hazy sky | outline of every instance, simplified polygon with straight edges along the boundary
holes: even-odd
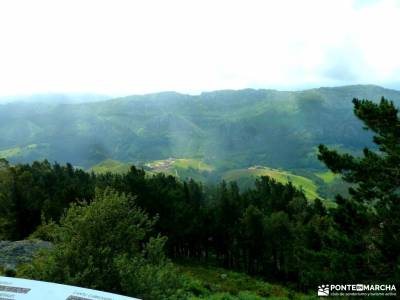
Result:
[[[247,88],[245,87],[291,89],[359,83],[371,83],[391,87],[400,87],[400,1],[339,1],[286,1],[184,0],[137,1],[131,0],[94,0],[36,1],[0,0],[0,95],[58,92],[89,92],[113,94],[133,94],[171,90],[194,93],[206,90]]]

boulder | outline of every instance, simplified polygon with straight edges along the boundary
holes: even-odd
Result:
[[[31,261],[34,255],[38,250],[45,249],[49,249],[52,247],[52,243],[44,241],[38,240],[22,240],[20,241],[0,241],[0,267],[6,269],[10,269],[15,270],[18,264],[25,263]]]

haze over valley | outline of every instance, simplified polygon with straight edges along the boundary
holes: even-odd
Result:
[[[396,0],[217,0],[147,0],[40,0],[34,1],[6,0],[0,3],[0,281],[11,285],[15,277],[60,284],[93,289],[145,300],[316,300],[320,296],[398,296],[400,275],[400,41],[397,37],[400,26],[400,2]],[[25,285],[26,298],[41,292],[45,300],[51,295],[44,289],[31,290]],[[0,287],[4,299],[16,299],[12,289]],[[96,298],[92,295],[74,294],[67,298]],[[65,298],[53,292],[51,299]]]
[[[221,174],[236,169],[245,169],[257,165],[303,173],[314,173],[326,170],[317,158],[316,145],[325,144],[350,153],[360,153],[364,147],[371,146],[370,134],[363,129],[361,123],[352,113],[352,97],[379,100],[383,95],[399,104],[400,92],[371,85],[359,85],[332,88],[322,88],[300,91],[254,90],[227,90],[203,93],[194,96],[171,92],[125,97],[98,102],[73,104],[60,97],[49,95],[47,101],[23,101],[0,105],[0,132],[3,137],[0,142],[0,155],[14,163],[46,159],[51,162],[70,163],[78,167],[88,169],[106,160],[114,160],[127,165],[132,164],[145,167],[147,163],[170,158],[181,159],[194,159],[212,166],[212,170],[204,171],[218,173],[214,180],[221,180]],[[182,179],[195,176],[188,173]],[[82,103],[87,100],[82,96]]]

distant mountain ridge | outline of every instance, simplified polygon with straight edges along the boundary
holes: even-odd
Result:
[[[378,100],[383,96],[400,104],[400,92],[372,85],[356,85],[330,88],[321,88],[299,91],[256,90],[252,89],[205,92],[199,95],[188,95],[172,92],[131,96],[98,102],[72,104],[26,103],[12,103],[0,105],[0,155],[14,162],[28,162],[39,159],[69,163],[87,168],[107,159],[142,164],[149,161],[170,158],[194,158],[202,160],[222,170],[260,165],[289,169],[322,168],[316,157],[316,146],[321,143],[356,153],[366,146],[371,146],[370,134],[362,129],[362,124],[353,116],[351,100],[355,97]]]

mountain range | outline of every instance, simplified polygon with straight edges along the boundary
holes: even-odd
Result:
[[[28,162],[39,159],[69,163],[86,168],[108,159],[139,164],[171,157],[178,158],[196,158],[211,164],[217,168],[228,169],[246,167],[253,165],[265,165],[276,168],[297,169],[322,167],[316,157],[316,146],[321,143],[346,151],[357,152],[366,146],[371,146],[370,134],[362,129],[362,124],[353,116],[351,100],[355,97],[376,100],[384,96],[399,104],[400,92],[371,85],[358,85],[330,88],[322,88],[299,91],[256,90],[252,89],[215,91],[193,96],[171,92],[126,97],[97,102],[84,103],[34,102],[14,102],[0,105],[0,155],[14,162]]]

